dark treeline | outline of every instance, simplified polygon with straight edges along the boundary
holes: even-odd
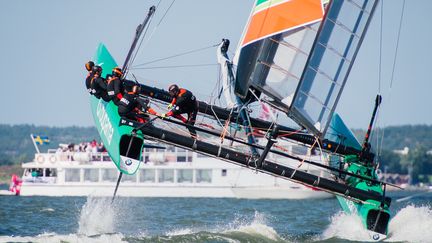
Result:
[[[377,153],[380,163],[380,168],[390,173],[397,173],[406,174],[410,172],[421,181],[425,174],[432,174],[432,155],[426,152],[432,150],[432,126],[422,125],[408,125],[404,126],[394,126],[374,131],[371,137],[371,141]],[[94,139],[99,140],[99,135],[94,127],[54,127],[27,125],[0,125],[0,165],[8,165],[15,164],[32,160],[35,152],[35,150],[29,134],[31,134],[50,137],[50,145],[39,145],[41,152],[46,152],[49,148],[57,149],[59,143],[77,143],[90,141]],[[408,155],[404,156],[399,155],[393,152],[393,150],[401,150],[407,147],[411,150]],[[364,130],[355,130],[353,131],[361,143],[365,133]]]
[[[405,125],[403,126],[394,126],[383,129],[375,130],[370,139],[380,165],[380,169],[384,172],[390,173],[407,174],[411,175],[413,184],[420,182],[431,183],[432,167],[432,126],[424,125]],[[363,142],[365,131],[359,130],[353,130],[360,142]],[[409,150],[409,153],[405,155],[394,153],[393,150],[403,150],[406,146]]]

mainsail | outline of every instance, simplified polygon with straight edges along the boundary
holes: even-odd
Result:
[[[365,34],[378,1],[364,0],[352,0],[348,1],[340,0],[335,0],[330,3],[309,57],[291,106],[290,115],[293,119],[307,128],[316,135],[323,136],[331,120],[333,113],[338,101]]]
[[[323,15],[323,8],[320,0],[290,0],[280,1],[272,0],[262,1],[257,1],[247,24],[241,40],[237,55],[234,59],[234,64],[237,64],[236,80],[235,91],[238,96],[245,99],[250,88],[257,89],[277,101],[285,100],[289,97],[293,97],[318,29],[319,23]]]
[[[378,1],[364,0],[335,0],[330,2],[327,7],[326,14],[323,18],[323,6],[320,0],[299,0],[275,1],[257,1],[255,9],[250,18],[241,43],[238,59],[238,63],[235,92],[244,99],[251,88],[262,92],[270,98],[269,102],[285,112],[296,122],[321,138],[325,133],[367,28],[374,10]]]

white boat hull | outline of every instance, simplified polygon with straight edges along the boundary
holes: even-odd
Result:
[[[190,152],[176,150],[162,153],[158,152],[147,154],[145,160],[152,162],[143,163],[134,175],[123,175],[122,180],[117,192],[117,196],[126,197],[192,197],[225,198],[270,199],[306,199],[329,198],[334,196],[326,192],[314,190],[305,186],[263,173],[259,173],[249,168],[245,168],[215,159],[203,156]],[[77,153],[66,156],[46,153],[35,155],[35,161],[23,164],[24,171],[21,196],[103,196],[109,197],[113,195],[119,171],[111,161],[106,161],[106,156]]]
[[[222,198],[268,199],[317,199],[332,198],[331,194],[321,191],[315,191],[307,189],[276,187],[243,187],[215,186],[180,186],[176,185],[168,186],[157,186],[131,185],[127,183],[122,183],[117,191],[117,195],[123,197],[193,197]],[[21,196],[99,196],[108,197],[113,195],[115,184],[105,185],[30,185],[22,186]]]

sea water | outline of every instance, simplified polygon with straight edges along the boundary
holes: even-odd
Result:
[[[0,196],[0,242],[12,241],[17,242],[352,242],[364,242],[369,240],[369,236],[362,226],[360,218],[342,213],[336,199],[314,200],[262,200],[195,198],[118,198],[112,203],[111,198],[89,197],[28,197]],[[397,202],[397,199],[408,196],[410,192],[389,194],[394,197],[391,208],[393,216],[389,226],[389,236],[386,242],[432,242],[432,193],[421,194],[408,200]]]

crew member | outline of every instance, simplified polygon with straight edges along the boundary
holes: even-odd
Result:
[[[121,78],[123,74],[121,69],[119,67],[115,67],[112,71],[112,75],[108,76],[107,77],[107,93],[110,100],[112,100],[117,106],[123,95],[122,94],[123,87]]]
[[[85,67],[88,72],[87,76],[86,77],[86,86],[87,90],[90,94],[94,94],[94,92],[91,87],[91,81],[93,77],[93,72],[94,62],[90,61],[85,64]]]
[[[131,91],[124,93],[118,104],[118,111],[119,115],[125,118],[137,121],[143,123],[147,121],[149,117],[146,113],[159,116],[160,115],[149,106],[149,101],[147,98],[143,98],[138,95],[140,91],[140,85],[132,85]]]
[[[92,70],[93,76],[91,79],[91,88],[94,96],[99,99],[101,98],[105,101],[108,102],[109,100],[109,98],[107,94],[107,85],[105,79],[104,79],[101,77],[102,73],[102,68],[99,66],[93,66]]]
[[[176,118],[189,125],[194,126],[198,110],[198,103],[195,97],[192,92],[183,88],[179,88],[175,83],[168,88],[169,93],[172,98],[172,100],[168,107],[170,111],[162,116],[163,117],[172,116]],[[192,137],[196,137],[196,130],[192,127],[187,127]],[[181,115],[185,113],[188,115],[187,119]]]

